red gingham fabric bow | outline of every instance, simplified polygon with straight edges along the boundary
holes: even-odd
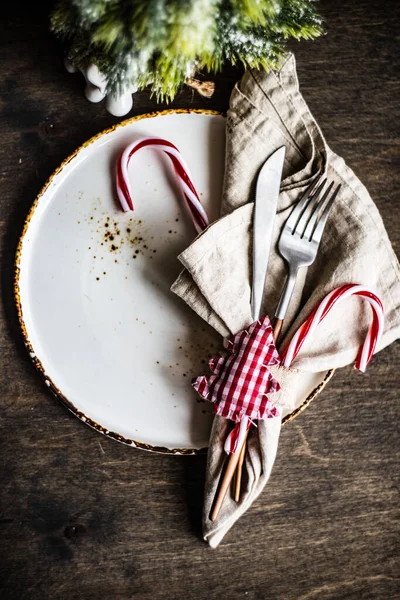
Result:
[[[281,387],[269,370],[267,366],[280,364],[280,358],[275,346],[272,327],[268,315],[234,335],[229,341],[227,355],[213,358],[208,363],[213,374],[209,377],[201,376],[192,381],[193,386],[201,396],[211,402],[215,403],[214,412],[221,416],[238,422],[247,417],[252,420],[258,420],[278,416],[278,411],[269,400],[268,395],[278,391]]]

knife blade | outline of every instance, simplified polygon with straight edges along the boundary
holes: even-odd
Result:
[[[273,229],[278,200],[283,167],[285,155],[285,145],[278,149],[266,160],[259,173],[256,186],[253,226],[253,272],[251,304],[253,322],[260,318],[261,306],[265,283],[272,240]]]

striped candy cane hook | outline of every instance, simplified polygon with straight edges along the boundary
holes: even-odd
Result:
[[[327,315],[334,306],[343,301],[350,296],[354,295],[362,297],[370,304],[373,315],[373,319],[365,340],[359,350],[355,364],[356,368],[364,372],[374,353],[378,341],[383,332],[384,322],[384,316],[382,302],[374,292],[367,287],[361,285],[349,284],[336,289],[329,293],[297,331],[283,354],[281,364],[286,367],[290,366],[296,357],[305,341],[311,336],[317,326]]]
[[[134,210],[134,208],[128,174],[128,167],[131,157],[138,151],[143,148],[149,148],[163,151],[169,158],[172,163],[188,207],[197,233],[203,231],[209,224],[207,215],[201,203],[198,195],[191,178],[188,167],[176,146],[166,140],[155,137],[146,137],[138,140],[130,144],[122,153],[117,163],[116,186],[119,200],[124,211]]]
[[[373,319],[365,340],[359,351],[355,364],[356,368],[364,372],[374,353],[378,341],[383,331],[384,323],[383,307],[381,301],[373,291],[362,285],[349,284],[336,289],[327,295],[296,332],[281,358],[281,363],[284,367],[289,368],[298,354],[305,341],[312,335],[318,325],[327,315],[334,306],[350,296],[355,295],[363,298],[371,305]],[[251,423],[249,418],[245,417],[237,423],[226,439],[224,449],[228,454],[234,452],[241,447]],[[279,412],[276,417],[280,418]]]

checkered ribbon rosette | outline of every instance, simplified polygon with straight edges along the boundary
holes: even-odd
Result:
[[[275,346],[272,327],[268,315],[236,334],[228,341],[227,352],[225,356],[214,357],[210,359],[209,365],[213,374],[209,377],[200,376],[193,380],[192,385],[201,396],[207,400],[214,403],[214,412],[223,417],[235,421],[236,425],[229,438],[230,452],[235,452],[239,441],[243,435],[242,428],[246,431],[254,420],[260,420],[278,416],[278,410],[272,403],[269,396],[280,389],[280,384],[271,374],[269,367],[280,363],[280,358]]]

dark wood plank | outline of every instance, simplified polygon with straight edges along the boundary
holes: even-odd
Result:
[[[0,440],[1,472],[0,501],[0,597],[9,600],[79,600],[139,598],[143,600],[228,598],[304,600],[363,599],[386,600],[399,597],[398,540],[398,428],[399,348],[396,344],[377,355],[363,377],[349,368],[337,373],[327,390],[302,415],[283,429],[279,455],[268,488],[215,552],[201,541],[200,520],[205,461],[203,457],[167,457],[134,451],[105,438],[80,423],[49,395],[27,358],[18,329],[11,293],[13,253],[25,214],[36,193],[58,164],[85,139],[116,122],[101,105],[91,105],[82,96],[82,78],[64,72],[59,48],[47,31],[48,2],[26,8],[8,6],[0,40],[1,83],[0,210],[3,303],[0,323],[1,363],[0,393],[1,403]],[[340,4],[327,0],[320,7],[326,19],[328,35],[312,44],[294,44],[302,90],[331,147],[345,158],[370,191],[381,212],[395,249],[400,241],[399,208],[399,73],[398,34],[399,9],[397,3],[343,0]],[[185,90],[172,105],[225,109],[238,71],[228,70],[217,77],[217,93],[208,101]],[[135,96],[133,115],[159,108],[145,91]]]

